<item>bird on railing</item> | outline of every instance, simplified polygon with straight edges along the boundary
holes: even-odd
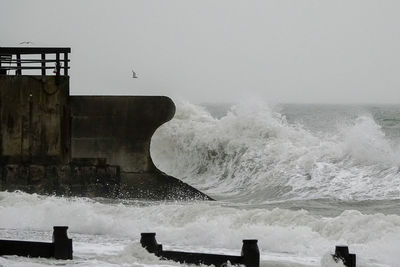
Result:
[[[132,78],[138,78],[138,77],[135,71],[133,69],[132,71]]]
[[[53,73],[56,74],[58,73],[61,68],[61,64],[56,62],[55,65],[54,70],[53,68]]]

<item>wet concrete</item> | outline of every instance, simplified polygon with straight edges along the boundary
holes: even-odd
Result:
[[[154,199],[210,199],[209,197],[185,183],[158,170],[153,163],[150,154],[151,137],[159,126],[173,118],[176,107],[170,98],[162,96],[69,96],[69,76],[14,76],[0,75],[0,190],[21,190],[33,193],[107,197]]]

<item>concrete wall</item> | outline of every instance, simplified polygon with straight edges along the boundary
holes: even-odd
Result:
[[[48,194],[70,195],[98,197],[119,197],[120,172],[119,166],[115,166],[94,164],[89,165],[72,162],[71,164],[65,165],[59,164],[55,165],[25,164],[11,164],[0,166],[0,190],[6,190],[10,191],[17,190],[21,190],[29,193]]]
[[[108,164],[120,166],[122,172],[132,172],[136,173],[153,172],[157,171],[150,157],[150,143],[152,135],[158,127],[172,118],[175,112],[175,106],[170,98],[161,96],[71,96],[70,99],[72,118],[72,158],[106,158]]]
[[[68,162],[70,151],[68,102],[69,98],[69,77],[41,76],[12,76],[0,75],[0,163],[7,164],[31,163],[30,162],[52,164]]]
[[[196,189],[177,179],[163,173],[155,167],[150,156],[150,146],[151,138],[157,128],[172,118],[175,112],[175,106],[169,97],[152,96],[69,96],[69,78],[50,76],[12,76],[0,75],[0,190],[22,190],[32,193],[106,197],[154,199],[160,200],[207,199],[211,199]]]

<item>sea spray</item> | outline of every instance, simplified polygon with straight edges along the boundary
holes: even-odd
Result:
[[[183,102],[177,104],[177,113],[174,119],[160,128],[154,135],[151,148],[153,160],[159,168],[215,196],[235,198],[239,201],[247,201],[256,202],[297,199],[336,198],[346,200],[385,199],[396,199],[400,197],[400,181],[399,162],[400,157],[398,146],[386,137],[380,126],[370,117],[364,115],[344,124],[336,131],[325,133],[313,132],[297,123],[289,123],[283,115],[270,109],[267,105],[235,105],[222,118],[215,118],[202,107]]]
[[[222,251],[235,254],[240,251],[242,239],[254,238],[258,239],[262,254],[284,254],[288,257],[318,257],[331,250],[338,244],[348,244],[360,258],[378,260],[384,263],[393,262],[400,253],[400,249],[397,245],[400,241],[400,216],[394,215],[373,214],[369,215],[353,210],[348,210],[335,217],[326,217],[312,214],[304,210],[249,208],[227,206],[222,203],[156,203],[152,202],[139,204],[134,202],[130,204],[114,204],[81,198],[67,199],[59,197],[40,197],[23,193],[13,193],[1,192],[0,221],[0,233],[9,229],[46,232],[54,225],[61,223],[70,226],[71,237],[82,235],[98,235],[96,243],[109,242],[128,244],[138,242],[141,232],[156,232],[160,242],[178,249],[207,252]]]
[[[53,225],[69,225],[69,235],[74,241],[74,260],[60,263],[50,259],[30,259],[12,256],[0,257],[0,266],[53,266],[57,264],[69,266],[179,266],[175,263],[159,260],[142,249],[139,244],[140,232],[156,232],[158,241],[168,249],[214,253],[239,254],[242,239],[257,238],[261,254],[261,266],[341,266],[330,258],[336,245],[348,245],[352,253],[357,254],[357,267],[397,266],[400,259],[399,159],[400,107],[385,107],[366,109],[359,113],[344,107],[290,106],[280,110],[261,103],[238,105],[217,116],[201,106],[178,102],[176,118],[167,123],[155,133],[151,147],[153,160],[164,170],[179,177],[214,196],[218,202],[153,202],[116,199],[67,198],[14,192],[0,192],[0,238],[39,240],[49,240]]]

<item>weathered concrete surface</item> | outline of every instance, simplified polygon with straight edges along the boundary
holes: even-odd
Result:
[[[123,197],[132,198],[165,199],[210,199],[209,197],[194,188],[171,176],[166,175],[156,168],[152,161],[150,154],[150,144],[152,135],[159,126],[173,118],[175,111],[175,106],[170,98],[161,96],[72,96],[70,100],[72,119],[72,134],[71,138],[73,158],[105,158],[110,165],[119,165],[121,169],[121,174],[119,195]]]
[[[135,173],[127,173],[121,171],[121,179],[119,197],[124,198],[140,198],[158,200],[208,200],[212,200],[212,198],[174,177],[165,174],[159,171],[155,172]]]
[[[131,198],[153,200],[189,200],[196,199],[201,200],[210,199],[206,195],[175,178],[161,173],[143,173],[139,174],[133,173],[121,173],[120,167],[113,165],[103,165],[103,159],[95,164],[89,163],[85,160],[74,161],[67,165],[43,165],[33,164],[29,165],[11,164],[0,166],[0,190],[10,190],[8,191],[21,190],[29,193],[48,194],[53,194],[69,196],[102,197],[119,198]]]
[[[150,146],[151,138],[157,128],[172,118],[175,112],[175,106],[170,98],[161,96],[71,96],[70,100],[72,117],[72,158],[106,158],[110,164],[117,164],[121,166],[122,171],[139,173],[146,172],[153,172],[157,170],[152,161],[150,155]]]
[[[67,195],[94,197],[119,197],[119,166],[101,165],[84,165],[73,163],[66,165],[31,165],[11,164],[0,167],[0,184],[2,188],[12,191],[15,190],[20,190],[31,193]]]
[[[170,98],[159,96],[149,97],[141,96],[69,96],[69,78],[64,76],[12,76],[0,75],[0,190],[21,190],[33,193],[107,197],[154,199],[210,199],[209,197],[185,183],[158,170],[153,164],[150,154],[150,144],[152,135],[158,127],[172,118],[175,112],[175,106]]]
[[[44,163],[48,164],[65,163],[69,161],[70,150],[68,102],[69,100],[69,77],[41,76],[14,76],[0,75],[0,163],[6,164],[29,163],[33,162],[37,164]]]

